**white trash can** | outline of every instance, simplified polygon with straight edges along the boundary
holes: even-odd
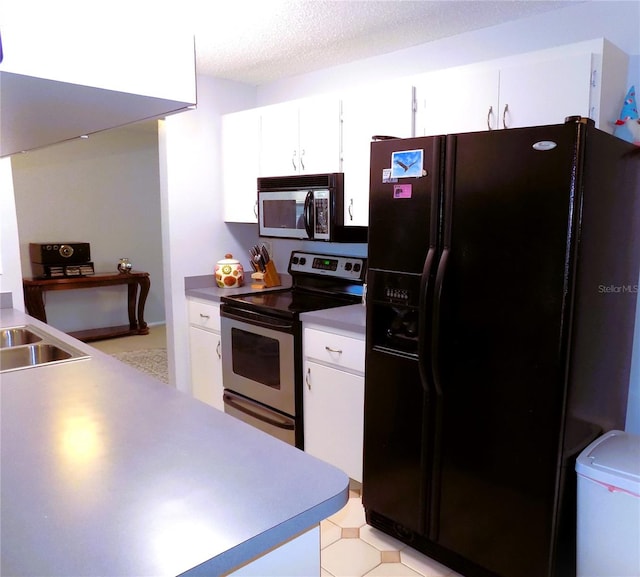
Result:
[[[577,577],[640,577],[640,436],[618,431],[610,431],[597,439],[582,451],[576,462],[577,482]]]

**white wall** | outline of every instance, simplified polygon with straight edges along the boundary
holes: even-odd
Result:
[[[216,262],[229,252],[239,257],[246,255],[247,247],[258,241],[256,225],[226,225],[222,219],[222,190],[220,136],[220,118],[222,114],[255,105],[255,88],[246,85],[204,77],[198,77],[198,104],[197,109],[169,117],[161,123],[160,140],[163,246],[164,252],[164,282],[165,286],[170,379],[179,390],[190,391],[187,308],[185,294],[185,277],[212,274]]]
[[[161,244],[158,139],[156,123],[152,122],[96,133],[88,139],[77,139],[11,157],[23,276],[32,276],[32,270],[28,247],[29,242],[89,242],[96,272],[115,272],[119,257],[129,257],[136,270],[150,272],[151,286],[145,309],[145,321],[152,323],[164,322],[164,292],[162,280],[163,265]],[[66,332],[93,328],[128,324],[126,286],[90,290],[49,292],[45,297],[48,323]]]

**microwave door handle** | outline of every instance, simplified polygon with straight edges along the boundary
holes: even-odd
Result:
[[[308,192],[305,198],[304,207],[304,224],[305,228],[308,238],[312,239],[314,238],[313,234],[315,226],[314,217],[314,208],[313,203],[314,195],[313,191],[308,191]]]

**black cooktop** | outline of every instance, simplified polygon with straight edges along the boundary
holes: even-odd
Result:
[[[354,304],[361,300],[357,297],[342,297],[323,295],[296,289],[288,289],[281,291],[274,291],[222,297],[222,303],[233,306],[252,309],[265,314],[274,314],[280,316],[288,316],[295,317],[302,313]]]
[[[263,291],[221,297],[224,306],[247,309],[264,314],[292,318],[297,318],[301,313],[344,306],[361,302],[363,285],[365,276],[366,259],[359,257],[350,257],[293,251],[290,258],[288,270],[293,280],[293,287],[288,289]]]

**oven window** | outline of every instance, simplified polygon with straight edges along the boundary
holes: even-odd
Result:
[[[256,382],[275,389],[280,389],[280,342],[275,339],[233,327],[231,331],[232,349],[232,368],[234,373]]]

